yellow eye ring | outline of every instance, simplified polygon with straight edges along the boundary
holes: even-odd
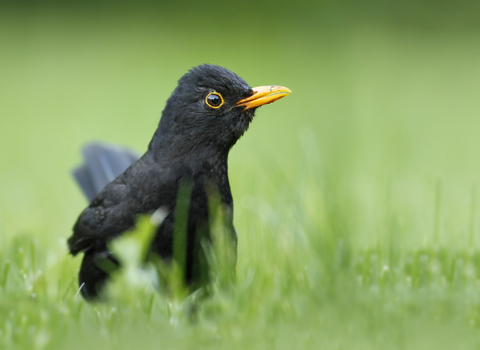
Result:
[[[224,103],[224,102],[223,98],[221,94],[217,92],[212,92],[208,94],[205,99],[205,103],[210,107],[216,109],[220,108]]]

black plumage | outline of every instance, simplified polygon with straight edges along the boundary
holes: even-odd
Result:
[[[82,189],[90,203],[100,191],[109,183],[122,173],[134,162],[140,158],[136,153],[128,149],[113,145],[109,145],[97,142],[91,142],[82,148],[82,153],[85,163],[74,169],[72,174]]]
[[[188,211],[185,278],[187,283],[193,286],[199,285],[204,278],[199,268],[201,249],[198,237],[210,238],[209,225],[208,199],[211,191],[218,191],[221,203],[226,207],[227,225],[234,241],[236,236],[233,226],[233,201],[229,183],[227,158],[230,149],[248,128],[257,107],[274,101],[288,94],[290,90],[277,86],[252,88],[241,78],[227,69],[213,65],[202,65],[191,70],[180,79],[164,110],[158,127],[145,154],[138,159],[131,152],[97,144],[93,144],[84,149],[85,164],[73,173],[89,198],[94,197],[89,206],[82,212],[73,228],[73,234],[68,241],[70,252],[75,255],[83,251],[84,255],[79,280],[82,295],[87,299],[96,298],[108,277],[108,265],[115,266],[119,264],[108,250],[108,242],[133,226],[137,215],[151,213],[161,207],[166,208],[167,214],[154,239],[151,250],[167,261],[172,258],[176,204],[180,186],[187,183],[191,190]]]

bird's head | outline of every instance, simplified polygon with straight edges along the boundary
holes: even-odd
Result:
[[[205,64],[192,69],[179,80],[178,85],[167,102],[156,134],[156,138],[162,138],[167,145],[180,153],[191,153],[199,150],[203,152],[208,149],[216,151],[228,151],[243,134],[247,130],[257,108],[261,106],[276,101],[292,92],[287,88],[280,86],[263,86],[255,88],[250,87],[242,78],[225,68],[218,66]]]

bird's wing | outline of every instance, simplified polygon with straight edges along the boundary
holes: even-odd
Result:
[[[165,185],[166,180],[162,180],[166,173],[153,167],[154,163],[150,156],[146,155],[135,162],[116,178],[105,186],[95,197],[87,208],[82,212],[73,228],[73,234],[68,241],[70,252],[74,255],[82,251],[94,250],[99,251],[105,250],[107,242],[132,227],[138,214],[151,212],[163,205],[168,198],[174,198],[176,191],[168,192],[169,186]],[[158,181],[161,185],[157,186]]]
[[[134,162],[139,158],[138,154],[128,149],[115,145],[99,143],[100,142],[91,142],[82,149],[82,152],[85,162],[73,170],[73,175],[77,182],[80,186],[89,201],[92,201],[102,190],[106,185],[112,181],[122,173]]]
[[[82,212],[74,226],[73,230],[73,234],[68,241],[70,252],[74,255],[81,251],[87,250],[97,245],[104,246],[108,239],[112,238],[134,225],[134,217],[130,202],[125,200],[128,195],[128,188],[122,181],[123,174],[121,176],[109,184],[98,194],[87,208]]]

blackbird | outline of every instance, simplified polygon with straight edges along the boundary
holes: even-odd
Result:
[[[188,188],[188,215],[182,224],[186,227],[186,261],[184,275],[186,283],[194,286],[202,279],[201,272],[198,266],[202,249],[198,237],[210,238],[209,213],[209,191],[216,191],[221,203],[226,210],[226,221],[235,243],[236,235],[233,225],[233,201],[228,176],[228,155],[231,148],[248,128],[258,107],[276,101],[292,92],[288,88],[280,86],[263,86],[252,88],[239,76],[223,67],[204,64],[192,69],[183,76],[167,102],[156,130],[146,152],[139,158],[130,151],[102,144],[91,144],[84,148],[85,163],[74,171],[74,176],[92,203],[80,214],[73,228],[73,234],[68,240],[68,246],[71,254],[85,253],[79,273],[79,284],[81,293],[86,300],[98,298],[109,276],[107,265],[118,266],[118,262],[109,250],[108,242],[134,226],[137,215],[152,213],[159,208],[165,208],[166,215],[153,240],[151,251],[168,262],[172,259],[175,227],[175,215],[182,186]]]

